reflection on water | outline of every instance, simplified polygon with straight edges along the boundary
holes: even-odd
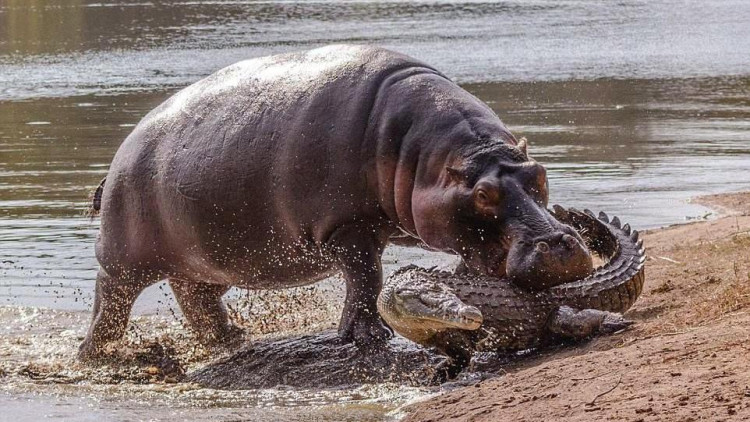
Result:
[[[78,0],[62,2],[51,0],[7,0],[0,3],[0,99],[10,99],[142,91],[184,86],[226,65],[246,58],[334,43],[373,43],[388,46],[423,59],[462,82],[561,80],[604,77],[631,78],[699,77],[747,74],[750,56],[739,52],[750,51],[750,2],[741,0],[703,1],[690,0],[595,2],[583,0],[451,1],[297,1],[201,1],[183,0],[171,2]]]
[[[619,215],[638,228],[661,226],[701,216],[706,212],[705,208],[685,203],[688,198],[705,193],[747,189],[750,184],[750,77],[650,80],[615,80],[521,83],[503,83],[468,85],[468,89],[489,103],[516,134],[525,135],[530,139],[532,155],[550,170],[551,200],[567,205],[605,210]]]

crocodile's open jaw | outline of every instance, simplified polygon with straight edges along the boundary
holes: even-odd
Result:
[[[450,329],[477,330],[484,320],[478,308],[467,305],[463,302],[445,285],[437,283],[421,283],[418,289],[412,284],[403,282],[404,286],[392,289],[388,295],[379,297],[378,308],[387,308],[388,314],[392,316],[390,320],[411,330],[421,330],[426,335]]]

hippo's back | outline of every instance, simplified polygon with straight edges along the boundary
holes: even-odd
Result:
[[[146,243],[162,250],[179,248],[206,249],[206,245],[219,243],[222,259],[232,259],[229,248],[257,248],[261,243],[278,245],[302,238],[319,239],[333,225],[343,216],[350,219],[368,211],[372,198],[367,197],[363,170],[369,157],[363,156],[363,144],[373,105],[384,80],[400,71],[439,72],[407,56],[380,48],[342,45],[325,47],[304,52],[251,59],[226,67],[177,93],[147,115],[124,142],[113,160],[103,195],[101,243]]]
[[[368,87],[374,84],[373,80],[392,70],[410,66],[427,67],[424,64],[401,54],[380,48],[348,45],[334,45],[307,51],[256,58],[239,62],[222,69],[177,93],[147,116],[145,120],[168,124],[176,119],[179,126],[185,122],[177,118],[182,115],[197,118],[206,118],[205,113],[234,112],[239,114],[233,118],[243,117],[251,119],[255,116],[270,112],[284,112],[319,96],[339,95],[346,96],[357,90],[357,85]],[[342,84],[348,88],[344,93]]]

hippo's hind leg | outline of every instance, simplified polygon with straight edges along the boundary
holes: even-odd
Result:
[[[179,280],[170,278],[169,282],[174,294],[190,328],[202,344],[211,347],[229,347],[238,344],[243,338],[243,330],[231,323],[225,306],[221,297],[229,290],[229,286]]]
[[[377,231],[360,227],[348,226],[337,229],[329,240],[330,244],[346,282],[346,295],[344,307],[339,325],[339,336],[345,341],[353,341],[358,348],[370,351],[382,350],[381,346],[393,335],[384,325],[377,310],[376,301],[382,287],[382,274],[381,257],[383,249],[387,241],[387,235],[382,240],[370,234]]]
[[[111,277],[104,269],[100,269],[97,276],[92,321],[87,336],[79,348],[78,357],[81,361],[93,360],[101,356],[107,343],[121,339],[125,332],[133,305],[138,296],[148,285],[153,284],[156,280],[149,280],[144,277],[136,277],[124,279]]]

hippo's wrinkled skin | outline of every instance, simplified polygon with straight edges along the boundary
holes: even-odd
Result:
[[[532,160],[490,108],[429,66],[401,54],[373,47],[331,46],[310,51],[255,59],[234,64],[182,90],[147,115],[122,144],[110,167],[101,197],[101,228],[95,251],[101,266],[97,280],[93,322],[78,355],[83,359],[99,356],[104,344],[122,337],[134,300],[146,286],[167,278],[188,321],[203,342],[222,343],[236,337],[239,331],[230,324],[220,297],[232,286],[255,289],[282,288],[312,283],[341,270],[346,280],[347,296],[339,328],[341,336],[362,346],[378,344],[390,335],[377,316],[376,299],[381,286],[381,254],[393,233],[406,233],[432,248],[460,254],[470,268],[485,273],[514,275],[522,285],[537,261],[528,258],[535,249],[541,254],[564,248],[571,262],[585,262],[564,276],[572,279],[591,269],[589,256],[576,232],[558,223],[546,212],[547,188],[544,168]],[[535,280],[541,284],[560,282],[549,277]]]

